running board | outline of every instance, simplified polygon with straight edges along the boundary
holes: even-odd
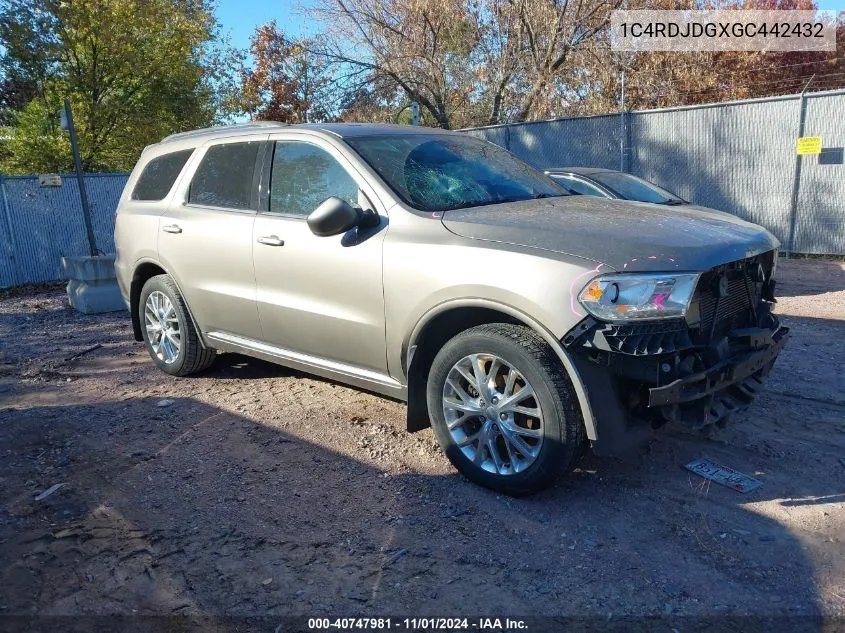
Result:
[[[222,351],[234,352],[256,357],[292,368],[398,399],[407,400],[407,389],[399,382],[385,374],[275,346],[260,341],[224,332],[215,331],[205,334],[211,346]]]

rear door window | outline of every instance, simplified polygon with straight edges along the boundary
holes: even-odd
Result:
[[[189,149],[162,155],[150,160],[144,168],[137,181],[131,196],[132,200],[149,201],[159,201],[166,197],[182,169],[192,154],[194,149]]]
[[[188,202],[192,204],[237,209],[250,209],[253,202],[255,165],[261,141],[214,145],[208,149],[194,175],[189,189]]]

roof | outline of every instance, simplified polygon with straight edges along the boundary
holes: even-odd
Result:
[[[544,170],[548,173],[553,174],[569,173],[578,175],[589,176],[598,173],[622,173],[617,170],[604,168],[582,167],[554,167]]]
[[[293,125],[274,121],[254,121],[247,123],[212,127],[173,134],[164,138],[162,142],[182,141],[193,138],[206,140],[212,138],[235,136],[239,134],[251,134],[262,131],[294,130],[298,129],[320,131],[342,138],[373,135],[442,133],[447,134],[457,134],[446,130],[415,126],[371,123],[337,123],[315,124],[297,124]]]

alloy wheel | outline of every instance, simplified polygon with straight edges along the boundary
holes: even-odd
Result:
[[[175,308],[169,297],[163,292],[155,290],[146,298],[144,314],[146,331],[151,348],[156,357],[166,364],[172,364],[178,357],[181,347],[181,328]]]
[[[524,471],[535,461],[541,450],[544,435],[543,414],[534,390],[523,374],[504,359],[496,355],[479,353],[466,356],[453,365],[447,376],[443,390],[442,401],[445,420],[452,438],[465,457],[485,471],[500,475],[510,475]]]

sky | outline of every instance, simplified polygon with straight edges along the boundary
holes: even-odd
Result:
[[[303,14],[304,10],[313,4],[312,0],[217,0],[217,16],[224,34],[228,32],[232,39],[232,45],[238,48],[248,48],[250,38],[256,27],[275,19],[278,25],[290,36],[309,35],[309,21]]]

